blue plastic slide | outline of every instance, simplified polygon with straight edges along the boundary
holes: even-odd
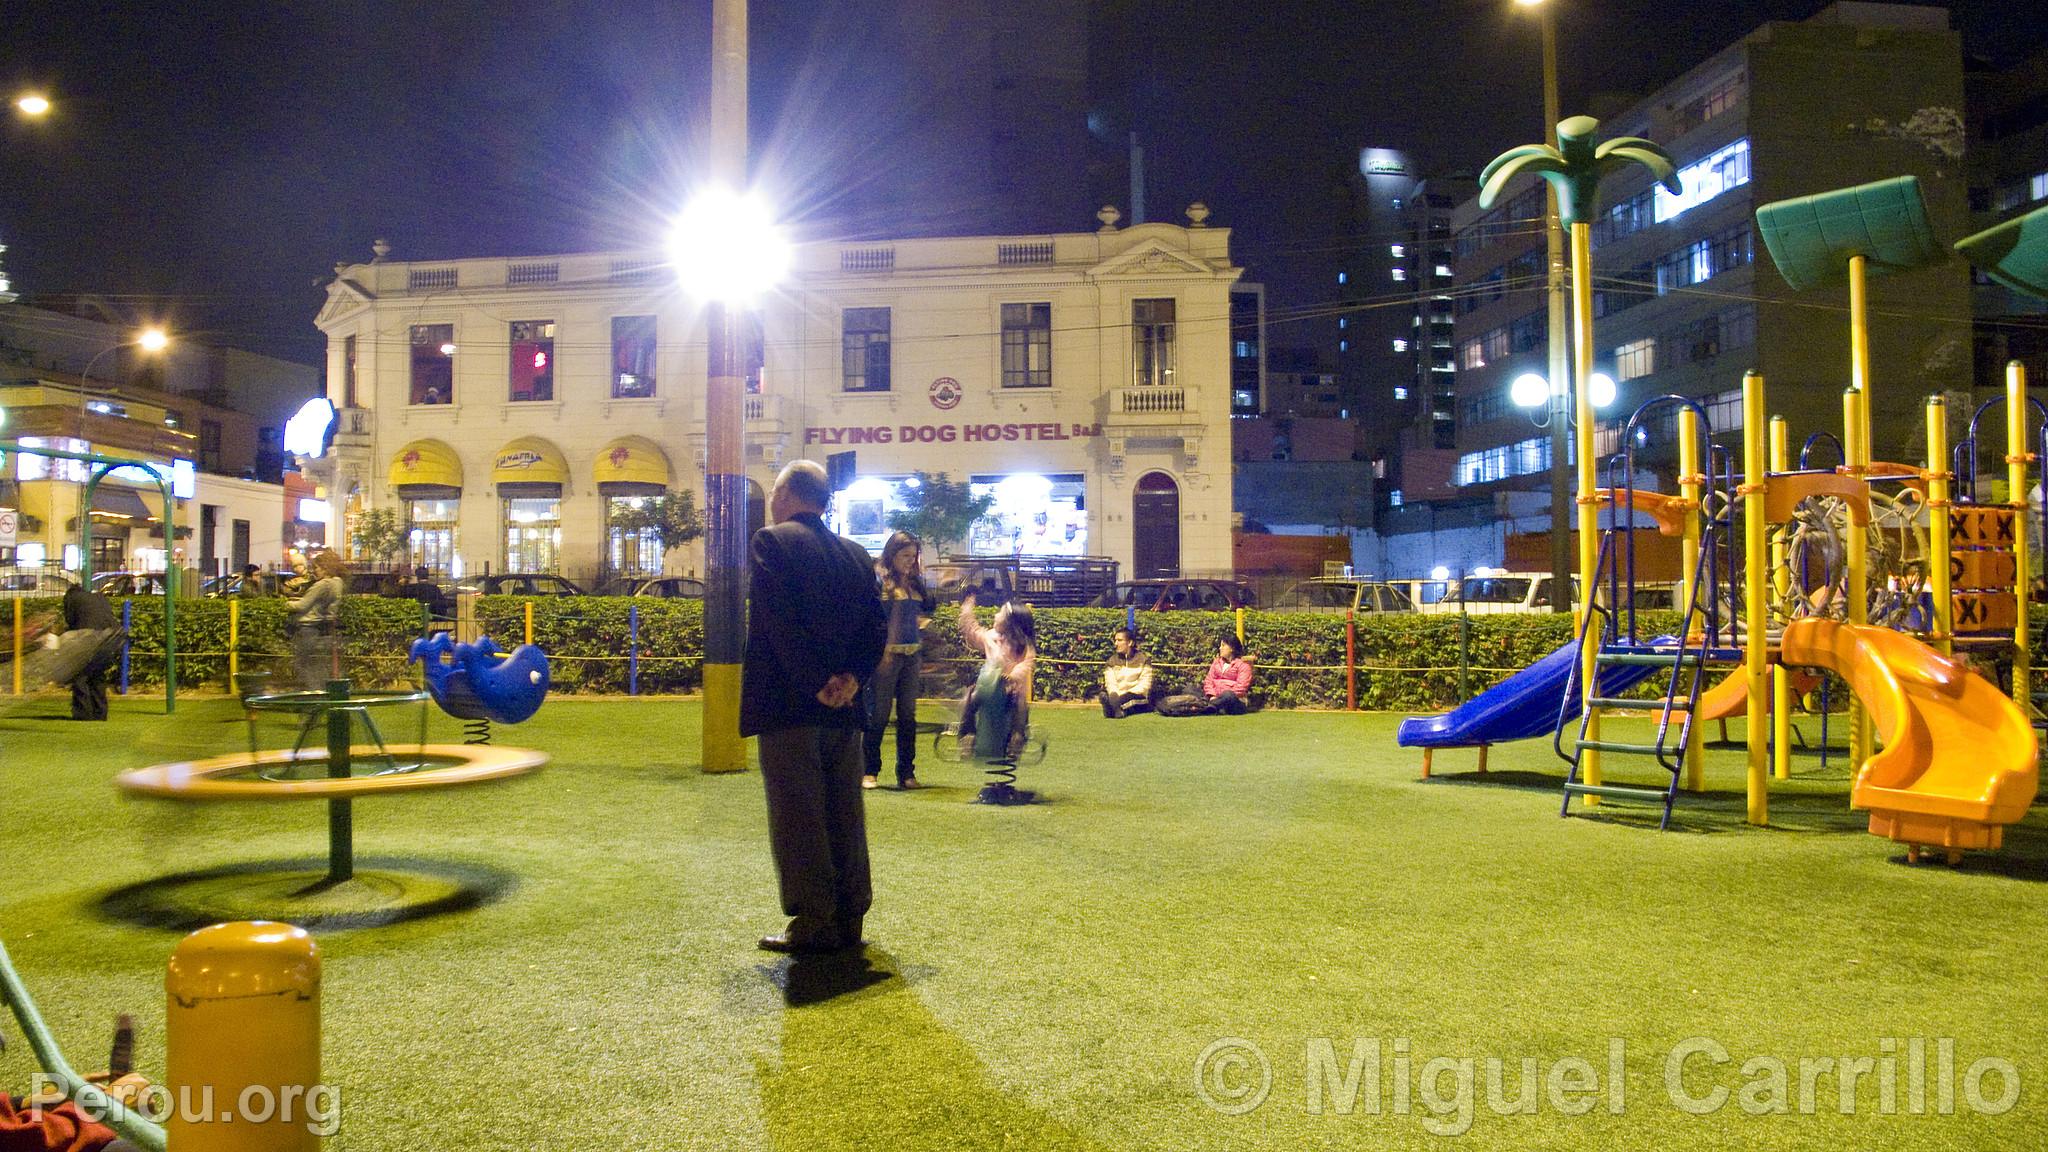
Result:
[[[1580,656],[1576,639],[1444,715],[1406,718],[1398,729],[1397,744],[1406,747],[1473,747],[1550,735],[1559,722],[1562,698]],[[1651,666],[1617,665],[1601,669],[1598,695],[1618,697],[1660,669]],[[1564,720],[1576,720],[1581,712],[1576,697],[1567,705]]]

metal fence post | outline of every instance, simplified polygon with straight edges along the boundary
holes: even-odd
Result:
[[[637,604],[630,604],[628,613],[629,637],[628,694],[637,697],[638,667],[638,634],[639,616]]]

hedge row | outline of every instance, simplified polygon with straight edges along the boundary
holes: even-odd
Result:
[[[703,615],[701,602],[691,600],[493,596],[478,599],[475,612],[481,629],[507,648],[524,640],[526,606],[532,604],[534,639],[549,655],[555,691],[622,695],[629,690],[630,656],[637,648],[637,689],[640,694],[691,693],[702,683]],[[1352,660],[1360,709],[1434,711],[1460,701],[1460,617],[1453,615],[1360,616]],[[1252,703],[1266,707],[1338,709],[1347,704],[1346,622],[1343,617],[1248,611],[1244,620],[1247,653],[1256,668]],[[1041,609],[1035,613],[1039,644],[1038,699],[1088,701],[1099,694],[1102,663],[1112,652],[1111,633],[1125,621],[1123,612],[1097,609]],[[404,600],[354,596],[343,603],[341,629],[347,672],[362,684],[388,684],[411,680],[403,654],[426,624],[420,605]],[[1477,693],[1570,640],[1570,617],[1546,614],[1469,616],[1467,691]],[[1237,621],[1227,612],[1139,613],[1141,640],[1165,686],[1176,689],[1197,682]],[[228,601],[179,601],[180,684],[227,690]],[[981,657],[964,647],[951,609],[943,609],[926,631],[925,696],[953,696],[970,681]],[[244,672],[284,667],[290,651],[282,601],[271,599],[241,600],[239,651]],[[162,602],[138,597],[133,603],[131,685],[154,686],[162,681]],[[32,618],[57,612],[56,600],[0,601],[0,628],[10,628],[16,605]],[[1676,628],[1673,613],[1644,613],[1640,625],[1649,635]],[[2036,636],[2048,621],[2048,608],[2035,611]],[[2036,667],[2048,668],[2048,660],[2037,650]],[[637,644],[630,623],[637,609]]]
[[[625,692],[629,602],[640,606],[638,690],[644,694],[694,691],[701,684],[702,606],[698,601],[606,598],[486,597],[476,603],[482,629],[507,646],[523,638],[526,604],[533,604],[534,639],[554,660],[550,676],[562,691]],[[1371,710],[1444,707],[1458,698],[1460,620],[1454,616],[1360,617],[1355,648],[1358,706]],[[1346,700],[1346,621],[1341,617],[1250,611],[1245,616],[1246,649],[1255,666],[1254,704],[1289,708],[1344,708]],[[1102,663],[1112,652],[1111,635],[1126,619],[1120,610],[1043,608],[1035,613],[1039,650],[1036,696],[1044,700],[1087,701],[1099,693]],[[1471,616],[1469,687],[1476,692],[1524,667],[1571,638],[1568,616]],[[1229,613],[1175,612],[1139,614],[1140,640],[1165,684],[1176,687],[1198,682],[1236,621]],[[981,657],[963,646],[951,609],[943,609],[926,632],[924,695],[931,698],[956,694],[970,681]]]
[[[291,651],[284,600],[275,598],[250,598],[234,601],[219,599],[178,600],[176,609],[179,681],[181,688],[232,689],[228,682],[231,603],[240,607],[234,647],[242,673],[279,672],[289,667]],[[391,685],[412,680],[404,658],[412,640],[422,634],[426,621],[423,605],[415,601],[364,596],[346,598],[341,605],[339,627],[345,674],[363,686]],[[164,617],[161,597],[137,597],[115,603],[117,614],[126,606],[131,618],[129,677],[131,690],[157,688],[164,679]],[[27,620],[59,617],[60,600],[40,599],[0,601],[0,629],[12,630],[14,609],[19,605]]]

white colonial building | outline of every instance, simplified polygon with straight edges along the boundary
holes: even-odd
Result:
[[[996,511],[968,543],[970,552],[1111,556],[1126,576],[1228,572],[1231,566],[1230,286],[1242,272],[1230,262],[1227,229],[1204,227],[1198,205],[1188,227],[1146,224],[1078,234],[802,245],[783,289],[763,304],[746,408],[747,473],[755,499],[785,462],[855,451],[857,476],[835,508],[840,528],[878,549],[886,516],[915,472],[944,473],[995,493]],[[328,337],[327,394],[339,410],[330,498],[349,515],[374,506],[399,509],[412,528],[413,561],[456,576],[491,571],[554,571],[577,579],[662,569],[658,550],[609,525],[615,508],[670,488],[702,490],[706,345],[701,313],[656,256],[604,253],[406,264],[386,259],[339,267],[317,322]],[[665,557],[671,573],[702,566],[694,547]]]

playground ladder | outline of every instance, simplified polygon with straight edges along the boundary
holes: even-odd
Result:
[[[1594,584],[1607,589],[1607,603],[1594,596],[1592,610],[1580,628],[1580,651],[1594,644],[1596,690],[1579,714],[1578,728],[1568,752],[1565,746],[1566,721],[1581,692],[1583,661],[1577,662],[1567,682],[1554,744],[1559,755],[1570,763],[1559,815],[1570,816],[1573,798],[1587,796],[1648,801],[1662,805],[1660,830],[1667,829],[1695,731],[1694,725],[1710,662],[1729,660],[1735,653],[1715,646],[1721,629],[1714,598],[1719,593],[1722,570],[1733,573],[1733,561],[1720,548],[1733,513],[1733,501],[1702,512],[1698,556],[1677,637],[1640,638],[1635,627],[1633,517],[1617,517],[1603,537]],[[1663,787],[1585,783],[1584,754],[1591,749],[1608,755],[1649,756],[1669,775]],[[1654,738],[1649,744],[1590,738],[1594,718],[1608,711],[1654,712],[1657,724]],[[1668,669],[1661,700],[1635,699],[1600,694],[1610,668]],[[1620,475],[1610,480],[1610,491],[1627,489],[1633,479],[1632,453],[1623,454]],[[1716,468],[1709,462],[1705,488],[1711,491]]]

